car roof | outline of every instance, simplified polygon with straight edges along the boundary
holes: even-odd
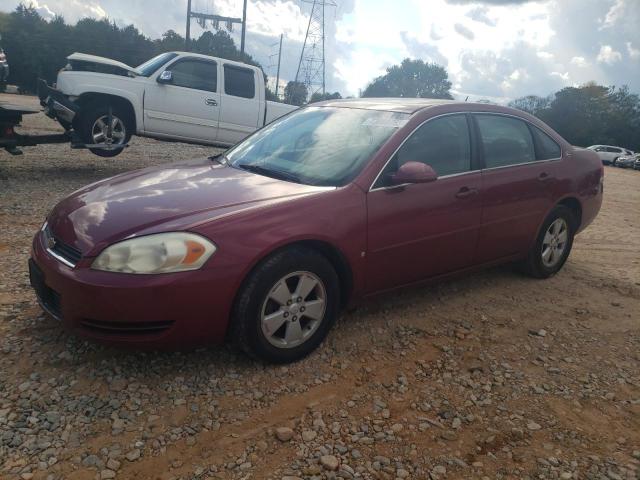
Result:
[[[347,108],[377,110],[412,114],[425,108],[441,105],[452,105],[466,103],[453,100],[439,99],[413,98],[356,98],[352,99],[329,100],[308,105],[310,106],[335,107]]]

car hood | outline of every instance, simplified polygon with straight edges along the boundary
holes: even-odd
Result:
[[[108,245],[129,237],[166,231],[185,230],[235,212],[333,189],[298,184],[266,177],[216,163],[207,158],[188,162],[149,168],[120,175],[82,188],[60,202],[49,215],[47,220],[53,234],[61,241],[78,249],[86,256],[94,256]]]
[[[76,52],[68,56],[67,59],[69,60],[85,62],[89,63],[106,65],[119,68],[135,74],[139,74],[139,72],[134,68],[121,62],[111,59],[104,57],[87,54],[79,53]]]

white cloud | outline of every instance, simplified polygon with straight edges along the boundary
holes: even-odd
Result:
[[[628,53],[630,58],[635,60],[640,59],[640,49],[638,49],[634,48],[631,42],[627,42],[626,44]]]
[[[609,45],[602,45],[597,56],[597,62],[602,63],[608,64],[610,65],[619,61],[622,59],[621,53],[615,50]]]
[[[573,65],[584,68],[585,67],[587,67],[591,64],[582,56],[575,56],[571,58],[570,63]]]
[[[570,81],[569,80],[569,73],[567,72],[563,73],[554,71],[550,73],[551,76],[556,77],[566,82]]]
[[[537,54],[538,57],[545,60],[549,60],[554,58],[554,55],[551,53],[544,51],[538,51]]]
[[[607,13],[605,17],[601,22],[601,29],[608,28],[615,26],[618,21],[623,17],[626,9],[626,5],[625,0],[616,0],[614,4],[610,8]]]
[[[44,18],[50,20],[56,15],[64,15],[66,19],[74,22],[82,18],[88,17],[99,18],[105,18],[107,14],[98,1],[92,0],[87,1],[77,0],[30,0],[29,2],[25,2],[25,4],[33,6]]]

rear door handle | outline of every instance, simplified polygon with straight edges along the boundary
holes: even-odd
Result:
[[[214,99],[209,98],[205,100],[205,104],[211,106],[217,106],[218,104],[218,102]]]
[[[544,182],[548,181],[552,179],[551,175],[545,172],[543,172],[539,174],[538,179],[539,181]]]
[[[464,187],[462,187],[455,196],[460,199],[467,198],[476,195],[478,192],[478,190],[474,188]]]

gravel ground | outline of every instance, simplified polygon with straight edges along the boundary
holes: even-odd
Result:
[[[374,299],[354,312],[345,313],[321,348],[305,360],[285,368],[259,364],[228,348],[211,348],[188,353],[135,353],[110,349],[70,336],[40,311],[28,283],[26,266],[31,238],[54,202],[83,185],[134,168],[210,153],[210,148],[134,138],[133,147],[111,161],[61,145],[27,149],[21,158],[0,153],[0,329],[0,478],[5,479],[325,479],[640,479],[640,172],[607,168],[603,210],[595,223],[576,239],[573,252],[563,272],[548,281],[531,280],[502,267],[429,287],[417,287]],[[25,131],[47,131],[56,127],[41,114],[25,119]],[[0,100],[35,103],[31,97],[2,96]]]

